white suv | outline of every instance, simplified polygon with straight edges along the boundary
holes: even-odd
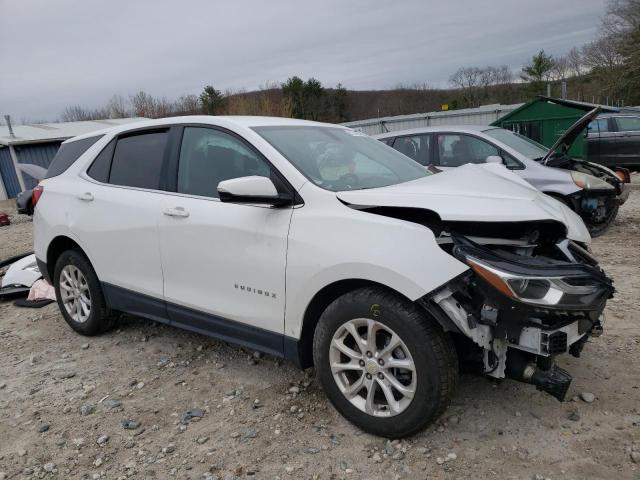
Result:
[[[601,331],[601,313],[614,288],[587,250],[590,239],[584,224],[573,212],[498,165],[470,165],[436,175],[382,143],[345,127],[279,118],[194,116],[150,121],[71,139],[63,144],[46,177],[34,191],[35,252],[41,270],[55,285],[59,307],[67,323],[80,334],[93,335],[109,329],[118,311],[138,315],[284,357],[304,368],[313,366],[329,398],[343,415],[366,431],[392,438],[416,433],[443,412],[452,397],[458,376],[458,356],[478,360],[480,372],[498,378],[508,377],[533,384],[563,399],[572,377],[554,363],[554,356],[568,351],[578,357],[587,337]]]

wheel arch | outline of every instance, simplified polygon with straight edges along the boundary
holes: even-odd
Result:
[[[339,280],[327,285],[318,291],[313,297],[307,306],[303,315],[301,332],[300,337],[296,342],[297,346],[294,361],[302,368],[308,368],[313,366],[313,339],[316,327],[322,314],[331,303],[341,296],[354,290],[366,287],[372,287],[381,288],[412,301],[400,292],[386,285],[371,280],[354,278],[355,279],[345,279]]]
[[[63,252],[69,250],[76,250],[83,254],[89,260],[88,256],[81,246],[74,240],[68,236],[64,235],[58,235],[50,242],[47,249],[46,260],[47,277],[53,282],[53,276],[55,268],[55,265],[58,259]]]

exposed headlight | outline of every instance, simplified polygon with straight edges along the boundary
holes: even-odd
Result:
[[[581,188],[587,190],[611,190],[616,188],[603,180],[594,176],[580,172],[576,171],[571,171],[571,176],[575,184]]]
[[[530,276],[525,276],[503,271],[491,265],[471,257],[467,257],[466,260],[472,270],[502,294],[508,297],[524,303],[536,305],[543,307],[572,308],[590,305],[594,298],[594,295],[598,296],[602,291],[602,287],[587,276],[548,277]]]

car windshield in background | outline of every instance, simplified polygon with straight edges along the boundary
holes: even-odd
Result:
[[[524,156],[532,160],[537,160],[543,157],[547,154],[548,150],[547,148],[524,136],[505,129],[497,128],[486,130],[483,133],[499,141],[517,151]]]
[[[406,182],[431,175],[424,167],[380,142],[358,132],[341,128],[306,126],[267,126],[253,129],[275,148],[309,179],[322,188],[333,191],[356,190],[388,186]]]

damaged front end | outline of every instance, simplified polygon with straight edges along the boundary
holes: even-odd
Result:
[[[468,356],[470,349],[476,354],[484,374],[497,378],[510,378],[532,384],[563,401],[571,381],[571,375],[556,365],[554,359],[558,354],[569,353],[578,358],[588,337],[601,334],[604,320],[603,311],[607,300],[613,296],[614,288],[612,282],[585,248],[577,243],[563,238],[553,225],[543,225],[537,229],[528,229],[526,235],[509,225],[499,226],[493,225],[493,230],[501,231],[509,238],[469,237],[463,225],[451,224],[443,227],[439,240],[442,248],[469,266],[470,270],[442,288],[420,300],[447,330],[460,334],[473,342],[473,348],[463,348]]]

